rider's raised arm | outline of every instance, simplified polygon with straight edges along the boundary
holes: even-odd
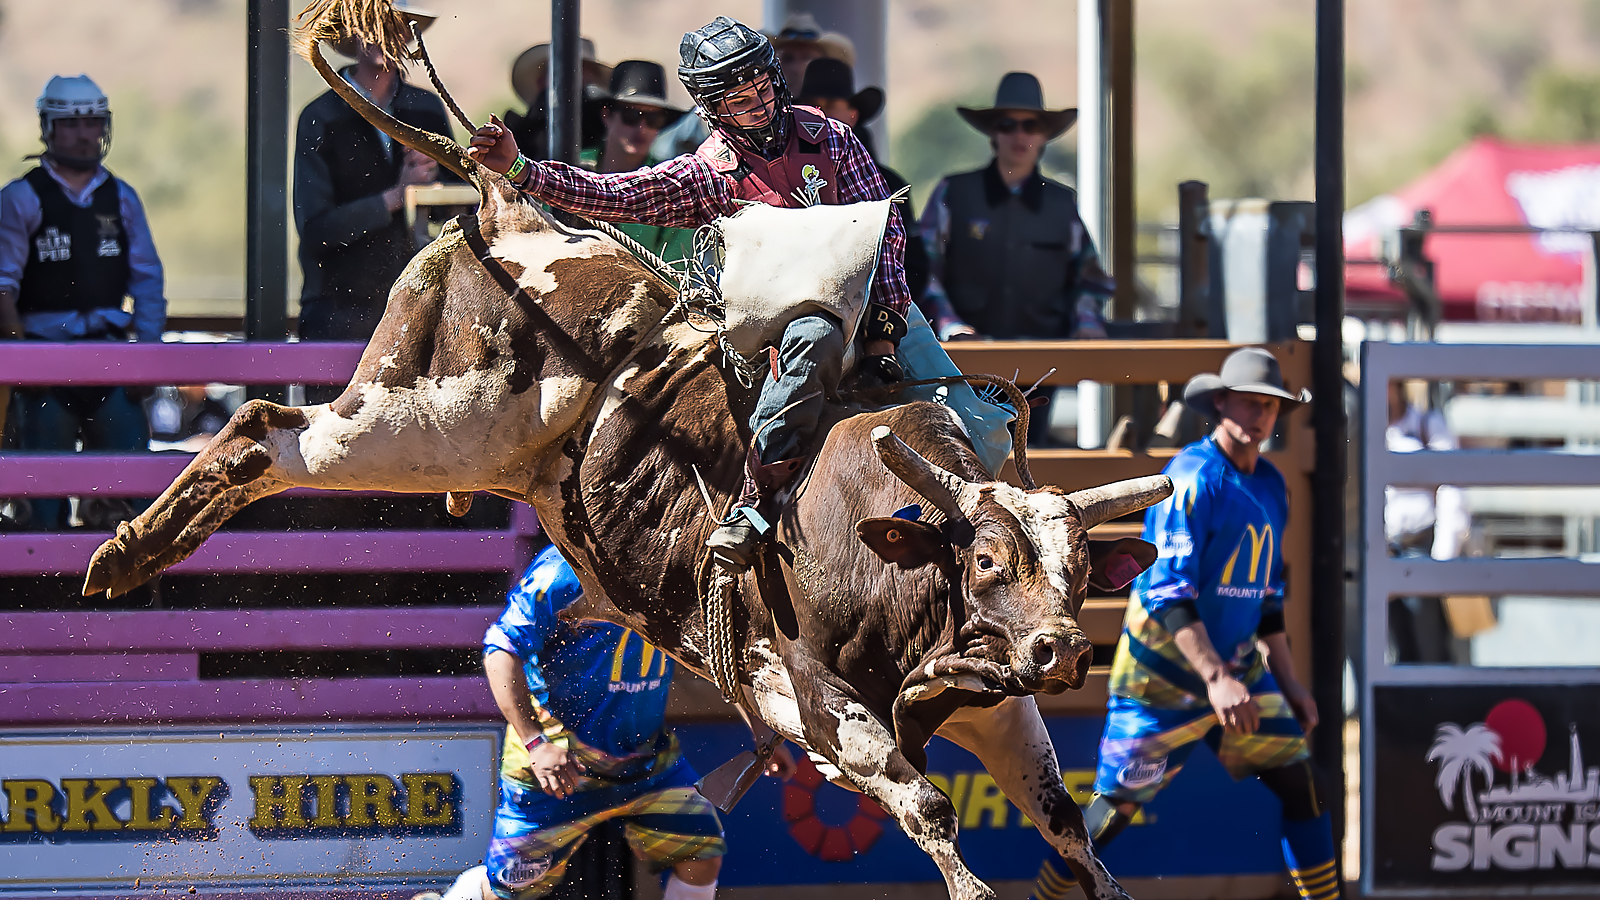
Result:
[[[731,180],[713,170],[706,162],[691,154],[680,156],[651,167],[627,172],[600,174],[555,161],[529,162],[522,189],[540,200],[566,211],[610,222],[633,222],[670,227],[697,227],[734,211]]]

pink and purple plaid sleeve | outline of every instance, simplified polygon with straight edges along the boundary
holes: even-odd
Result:
[[[600,220],[686,228],[696,227],[733,212],[732,183],[695,155],[683,155],[651,167],[622,173],[600,174],[555,161],[531,162],[527,192],[558,209]]]
[[[835,156],[839,181],[837,194],[840,204],[884,199],[890,195],[887,186],[875,163],[855,135],[841,123],[830,119],[830,152]],[[908,314],[912,298],[905,276],[904,263],[906,235],[900,205],[896,204],[892,209],[885,235],[883,249],[873,283],[872,300],[893,309],[903,317]]]

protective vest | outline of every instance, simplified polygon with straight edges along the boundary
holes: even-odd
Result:
[[[827,151],[826,133],[830,126],[822,112],[808,107],[793,106],[793,126],[783,153],[772,161],[727,140],[715,128],[697,152],[714,170],[732,177],[736,183],[735,195],[737,199],[790,208],[821,204],[833,205],[838,203],[836,163]]]
[[[944,284],[955,312],[980,333],[997,339],[1067,337],[1076,319],[1072,264],[1085,238],[1072,191],[1034,173],[1019,194],[1010,193],[993,164],[982,170],[952,176],[947,180],[945,199],[950,225],[945,251]]]
[[[81,311],[122,307],[129,279],[128,239],[122,220],[118,179],[110,176],[93,194],[90,207],[85,208],[74,205],[54,178],[40,166],[23,176],[41,201],[41,224],[31,236],[18,297],[18,312]]]

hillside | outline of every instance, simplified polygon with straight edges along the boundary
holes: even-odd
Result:
[[[68,0],[52,3],[0,0],[0,174],[8,178],[26,169],[21,155],[37,151],[34,99],[49,74],[88,72],[110,92],[115,112],[115,145],[109,163],[144,195],[168,271],[174,311],[239,309],[242,294],[245,82],[244,0]],[[1480,0],[1349,0],[1349,201],[1353,205],[1426,169],[1469,135],[1482,132],[1558,137],[1600,127],[1600,0],[1523,0],[1513,5]],[[1214,195],[1310,196],[1312,0],[1138,0],[1138,201],[1144,219],[1170,218],[1175,182],[1192,177],[1212,182]],[[940,174],[984,161],[986,142],[954,117],[954,104],[990,99],[999,74],[1014,68],[1037,72],[1051,104],[1074,105],[1076,92],[1075,6],[1058,0],[890,0],[889,121],[893,162],[925,192]],[[509,0],[430,0],[444,17],[428,38],[440,70],[469,113],[478,117],[510,107],[509,64],[521,50],[548,36],[547,6]],[[720,13],[759,23],[758,0],[588,0],[584,27],[608,62],[636,56],[671,62],[680,33]],[[297,61],[292,82],[296,108],[321,90],[314,73]],[[1052,153],[1051,165],[1071,171],[1072,132]]]

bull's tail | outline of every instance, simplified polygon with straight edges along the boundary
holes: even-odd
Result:
[[[482,188],[481,166],[468,156],[464,148],[446,137],[401,122],[372,103],[353,88],[329,65],[319,48],[320,42],[355,35],[379,47],[389,59],[398,61],[416,58],[407,46],[413,36],[408,21],[393,8],[392,0],[313,0],[299,13],[295,39],[295,51],[309,63],[337,94],[368,122],[403,145],[421,153]]]

